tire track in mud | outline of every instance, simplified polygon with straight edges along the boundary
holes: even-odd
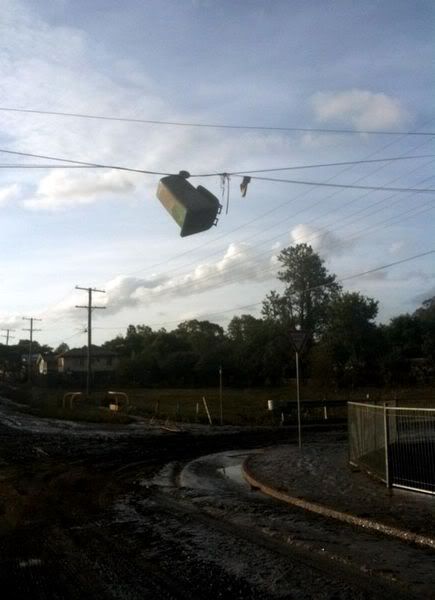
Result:
[[[138,476],[152,477],[164,464],[174,460],[186,461],[200,455],[230,448],[239,449],[280,441],[276,433],[209,436],[163,436],[150,439],[136,437],[114,441],[70,438],[63,436],[25,435],[16,431],[11,434],[2,429],[0,443],[9,468],[17,470],[8,480],[11,485],[15,482],[17,497],[21,498],[26,508],[12,528],[5,527],[0,537],[0,584],[2,590],[11,589],[11,595],[2,594],[2,598],[45,598],[81,599],[192,598],[213,600],[226,597],[250,600],[273,598],[331,598],[344,600],[393,597],[387,587],[380,592],[361,578],[352,581],[340,568],[322,565],[286,548],[227,523],[151,490],[138,489],[134,482]],[[47,454],[35,455],[35,445]]]

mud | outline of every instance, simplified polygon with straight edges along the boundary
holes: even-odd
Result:
[[[13,405],[0,403],[0,582],[3,598],[127,599],[144,598],[253,598],[337,598],[348,599],[429,597],[426,590],[407,579],[397,580],[388,574],[377,574],[331,556],[320,557],[327,533],[302,528],[301,520],[311,524],[311,518],[289,513],[279,505],[259,498],[235,479],[219,471],[220,485],[182,486],[183,472],[190,462],[205,455],[237,450],[244,454],[251,449],[282,442],[295,434],[287,430],[227,430],[211,434],[207,428],[180,434],[162,432],[139,423],[114,429],[53,423],[15,413]],[[291,545],[277,533],[277,525],[284,521],[284,516],[301,530],[285,533],[295,541]],[[232,468],[232,459],[225,465],[216,457],[213,469]],[[333,431],[329,436],[340,438],[342,433]]]

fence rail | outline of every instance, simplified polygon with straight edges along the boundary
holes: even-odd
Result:
[[[435,494],[435,409],[390,406],[386,404],[382,406],[371,404],[348,402],[349,463],[366,471],[385,482],[388,487],[393,486]]]

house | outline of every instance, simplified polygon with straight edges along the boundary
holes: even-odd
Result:
[[[58,367],[57,356],[52,353],[47,353],[45,354],[39,354],[36,359],[36,370],[38,375],[46,375],[53,374],[58,372]]]
[[[69,350],[58,355],[57,358],[57,372],[65,374],[79,374],[87,372],[87,346],[81,348]],[[91,369],[94,374],[101,373],[111,373],[115,371],[119,363],[119,358],[116,353],[96,346],[92,346],[91,351]]]

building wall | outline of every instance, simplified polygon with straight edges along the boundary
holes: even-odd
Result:
[[[66,356],[59,359],[59,372],[72,372],[83,373],[87,371],[87,357],[70,357]],[[115,370],[119,363],[119,359],[116,357],[92,357],[91,367],[94,372],[111,372]]]

